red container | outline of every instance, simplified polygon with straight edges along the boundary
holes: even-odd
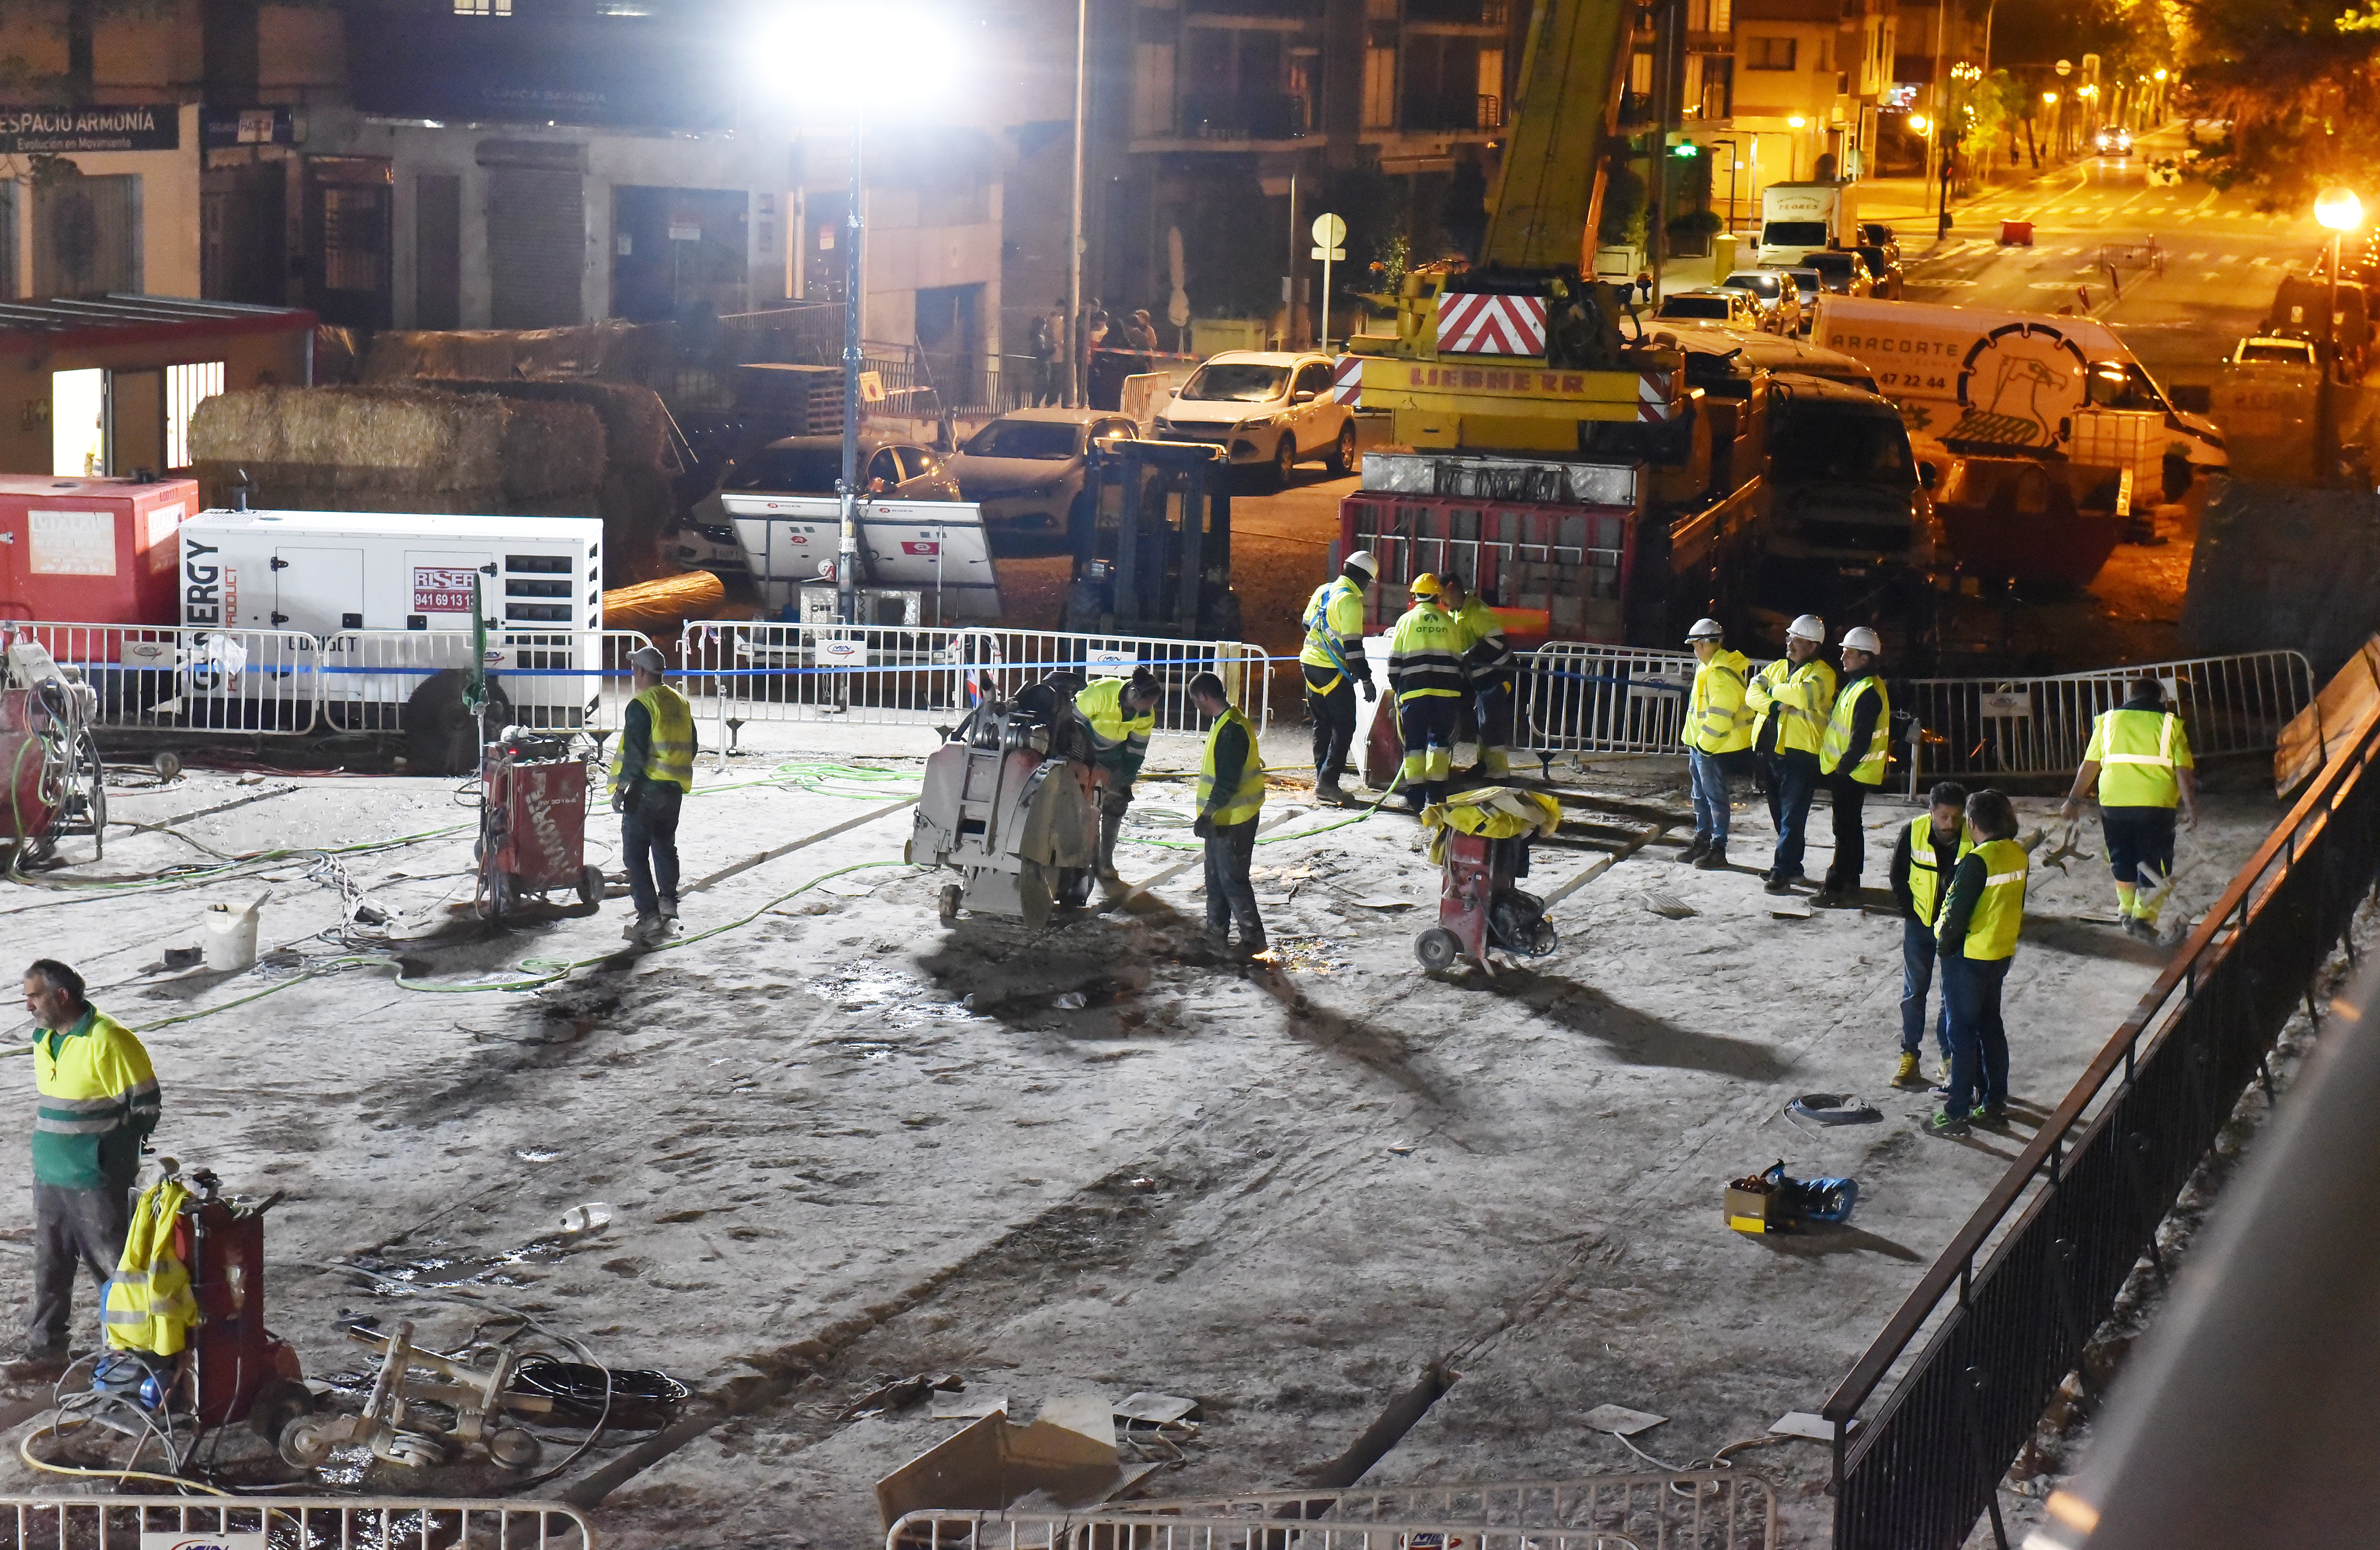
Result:
[[[0,473],[0,617],[97,624],[172,625],[177,619],[179,525],[200,509],[198,485],[188,478],[136,482],[128,478],[54,478]]]
[[[2003,220],[2000,224],[1999,245],[2034,247],[2034,224],[2028,221]]]

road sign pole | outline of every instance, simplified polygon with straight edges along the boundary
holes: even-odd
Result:
[[[1310,229],[1315,244],[1311,256],[1322,261],[1322,296],[1318,313],[1318,347],[1327,352],[1329,343],[1329,316],[1331,261],[1346,256],[1340,245],[1344,241],[1346,228],[1344,221],[1334,213],[1324,212],[1315,219]]]

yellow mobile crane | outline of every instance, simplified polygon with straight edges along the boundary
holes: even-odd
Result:
[[[1392,415],[1396,446],[1366,454],[1362,490],[1342,503],[1342,552],[1369,547],[1382,561],[1375,625],[1402,603],[1402,583],[1420,571],[1452,571],[1497,598],[1515,647],[1545,639],[1674,645],[1696,615],[1742,613],[1763,530],[1761,420],[1766,373],[1744,376],[1706,349],[1693,353],[1625,316],[1621,290],[1593,278],[1591,260],[1638,15],[1637,0],[1537,0],[1523,57],[1521,86],[1478,266],[1409,275],[1399,297],[1397,334],[1353,342],[1361,406]],[[1732,383],[1706,394],[1696,380],[1714,366]]]

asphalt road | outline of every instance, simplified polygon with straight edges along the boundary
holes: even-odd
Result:
[[[2143,137],[2131,156],[2092,158],[1957,209],[1950,240],[1920,253],[1905,237],[1911,300],[2050,312],[2068,305],[2114,324],[2152,374],[2166,381],[2204,382],[2239,337],[2256,331],[2284,273],[2313,274],[2321,265],[2326,236],[2311,216],[2259,213],[2246,190],[2215,191],[2202,184],[2152,185],[2148,161],[2179,158],[2183,145],[2178,127]],[[2102,246],[2143,247],[2153,238],[2166,252],[2163,275],[2123,267],[2119,294],[2099,264]],[[2002,248],[1996,241],[2001,220],[2031,221],[2034,246]]]

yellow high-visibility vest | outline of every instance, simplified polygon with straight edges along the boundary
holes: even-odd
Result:
[[[35,1180],[40,1182],[71,1189],[128,1188],[140,1167],[140,1146],[158,1123],[162,1099],[149,1055],[135,1034],[94,1007],[70,1030],[36,1033],[33,1042],[38,1101],[30,1145]]]
[[[1760,718],[1755,727],[1755,740],[1773,720],[1778,726],[1773,746],[1777,753],[1798,752],[1816,755],[1836,694],[1836,676],[1832,668],[1815,656],[1797,666],[1784,657],[1772,661],[1747,684],[1746,701]]]
[[[1216,778],[1215,757],[1218,739],[1224,726],[1236,725],[1245,730],[1248,753],[1237,785],[1230,796],[1212,809],[1209,816],[1218,826],[1233,826],[1253,820],[1260,810],[1265,795],[1264,769],[1253,724],[1238,709],[1228,708],[1213,721],[1207,738],[1196,789],[1198,810],[1205,812]]]
[[[1821,770],[1832,771],[1847,753],[1852,725],[1860,696],[1872,687],[1877,698],[1876,715],[1868,747],[1848,772],[1857,783],[1880,787],[1886,778],[1889,745],[1890,713],[1888,693],[1882,679],[1870,674],[1840,691],[1836,697],[1819,750]]]
[[[1970,916],[1962,946],[1965,958],[1986,962],[2011,958],[2021,932],[2029,867],[2029,854],[2015,841],[2003,839],[1985,842],[1974,848],[1973,854],[1986,868],[1985,883]],[[1948,926],[1947,915],[1937,931]]]
[[[1425,600],[1416,604],[1399,619],[1391,636],[1390,672],[1400,702],[1435,696],[1460,698],[1465,692],[1466,681],[1461,661],[1460,636],[1452,617],[1434,602]]]
[[[694,782],[695,734],[690,707],[683,695],[666,684],[639,692],[631,703],[646,708],[650,723],[649,754],[642,771],[624,772],[625,739],[615,744],[610,772],[610,789],[615,793],[623,780],[639,775],[646,779],[669,781],[690,793]]]
[[[2103,806],[2177,807],[2180,796],[2179,769],[2195,768],[2186,731],[2179,716],[2168,711],[2117,708],[2097,716],[2083,758],[2100,764],[2096,796]]]
[[[1912,822],[1909,831],[1911,859],[1908,884],[1916,918],[1931,928],[1938,924],[1940,905],[1947,897],[1948,876],[1936,864],[1931,816],[1921,815]],[[1960,823],[1958,842],[1951,869],[1975,848],[1972,829],[1962,817]]]
[[[1303,665],[1337,670],[1342,675],[1361,658],[1364,620],[1364,588],[1344,575],[1323,584],[1313,592],[1303,616],[1305,636],[1299,660]],[[1328,684],[1318,685],[1318,692],[1328,694],[1338,689],[1341,679],[1335,676]]]
[[[1128,781],[1136,776],[1144,760],[1154,728],[1154,708],[1128,713],[1123,706],[1123,694],[1129,681],[1122,678],[1105,678],[1092,682],[1074,696],[1074,708],[1089,732],[1097,762],[1121,771]]]
[[[134,1350],[171,1357],[183,1350],[200,1316],[187,1267],[174,1252],[173,1239],[177,1215],[189,1192],[179,1182],[168,1179],[148,1188],[138,1200],[116,1271],[105,1283],[103,1321],[107,1345],[114,1350]]]
[[[1742,653],[1723,648],[1715,650],[1709,660],[1697,666],[1680,742],[1708,756],[1716,756],[1751,747],[1755,715],[1746,702],[1746,680],[1750,660]]]

